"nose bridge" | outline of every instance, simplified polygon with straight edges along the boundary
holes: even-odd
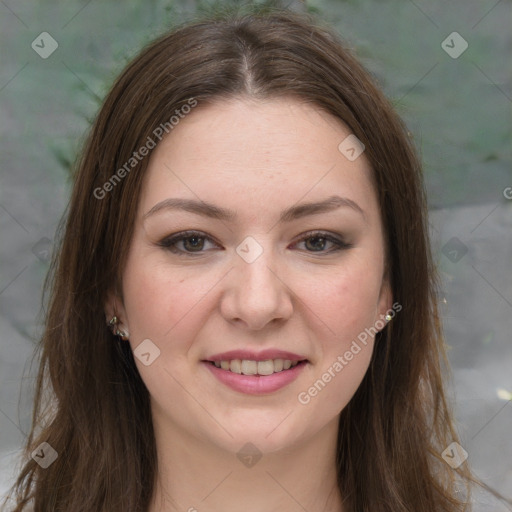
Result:
[[[241,288],[249,290],[253,296],[258,293],[265,292],[267,296],[272,292],[278,292],[280,287],[282,286],[282,282],[278,279],[276,270],[277,264],[276,258],[272,257],[271,251],[268,251],[260,256],[253,263],[241,262],[238,264],[242,277],[242,281],[247,284]]]
[[[238,291],[245,295],[245,300],[251,299],[255,302],[265,298],[267,303],[279,293],[279,289],[282,285],[281,281],[277,279],[275,267],[278,267],[275,249],[271,246],[270,236],[263,240],[261,236],[257,242],[253,237],[249,237],[237,247],[237,252],[241,260],[236,264],[240,278],[239,286],[237,286]]]
[[[254,238],[248,237],[242,241],[236,249],[234,267],[229,284],[229,289],[223,302],[225,317],[232,320],[239,319],[252,328],[260,328],[275,319],[289,317],[292,311],[292,303],[284,277],[279,275],[279,268],[283,268],[279,263],[277,253],[271,245],[271,236]]]

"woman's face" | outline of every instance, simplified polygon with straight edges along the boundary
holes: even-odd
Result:
[[[340,121],[310,105],[291,98],[265,101],[235,99],[198,107],[181,120],[153,151],[141,195],[133,238],[123,278],[123,298],[115,301],[122,328],[128,331],[138,370],[150,393],[155,429],[170,436],[180,434],[236,452],[248,441],[264,453],[296,445],[337,426],[339,415],[359,386],[368,367],[373,347],[373,327],[383,328],[383,318],[393,302],[388,285],[383,282],[384,244],[381,221],[368,163],[350,138],[337,148],[351,132]]]

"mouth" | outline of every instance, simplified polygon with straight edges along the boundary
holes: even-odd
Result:
[[[239,375],[260,376],[267,376],[287,371],[301,365],[305,365],[308,361],[307,359],[299,360],[282,359],[269,359],[261,361],[242,359],[238,359],[214,361],[203,361],[225,371]]]

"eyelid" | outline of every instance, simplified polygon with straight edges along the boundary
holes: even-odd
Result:
[[[191,257],[203,255],[206,251],[189,252],[176,249],[173,244],[177,243],[185,239],[195,237],[201,238],[218,246],[219,244],[212,237],[201,231],[187,230],[186,231],[178,232],[166,237],[156,244],[180,256],[187,256]],[[327,251],[304,251],[310,255],[327,255],[346,249],[353,247],[353,244],[345,242],[343,236],[339,234],[332,234],[328,231],[318,230],[312,230],[301,234],[291,245],[291,247],[310,238],[322,238],[335,245],[335,248]]]
[[[168,236],[163,239],[156,244],[158,245],[175,253],[175,254],[182,255],[194,256],[195,254],[200,255],[206,251],[198,251],[197,253],[178,250],[173,250],[173,244],[181,241],[184,239],[190,238],[195,236],[213,243],[216,245],[219,245],[211,236],[207,235],[203,232],[192,230],[185,230],[187,231],[178,232]]]
[[[346,242],[345,241],[343,236],[339,234],[338,235],[330,233],[329,231],[317,230],[312,230],[301,234],[295,243],[303,241],[309,238],[323,238],[336,244],[338,244],[342,247],[348,248],[353,245]]]

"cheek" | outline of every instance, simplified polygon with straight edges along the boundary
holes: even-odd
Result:
[[[341,347],[367,327],[371,326],[375,322],[381,284],[381,276],[377,267],[373,269],[361,261],[326,273],[324,277],[314,274],[308,279],[303,281],[298,294],[303,301],[325,326],[336,346]]]
[[[304,389],[304,401],[310,400],[317,414],[337,414],[345,407],[357,390],[368,368],[372,354],[374,342],[376,316],[382,277],[378,261],[362,258],[353,258],[344,266],[327,274],[320,280],[318,274],[302,282],[300,292],[308,309],[313,313],[309,325],[316,324],[316,331],[310,334],[318,349],[318,364],[310,381],[311,387]]]
[[[201,302],[213,286],[212,281],[213,276],[206,274],[198,279],[193,279],[187,276],[187,270],[177,270],[170,268],[167,263],[158,262],[152,262],[151,258],[135,257],[128,261],[123,282],[123,289],[125,300],[125,307],[131,335],[135,342],[149,337],[158,343],[173,337],[172,333],[179,330],[182,339],[182,330],[190,324],[189,320],[196,308],[201,308]]]
[[[150,340],[153,345],[148,345],[150,352],[156,351],[158,355],[149,365],[145,365],[142,359],[135,357],[137,368],[153,399],[155,406],[171,409],[170,396],[175,407],[178,402],[185,405],[187,396],[183,394],[181,383],[186,382],[192,368],[188,352],[204,323],[205,311],[205,297],[214,284],[207,273],[197,280],[187,275],[187,271],[170,269],[169,265],[148,257],[131,257],[127,263],[123,282],[124,302],[130,331],[129,344],[137,357],[137,348],[144,340]]]
[[[374,343],[374,333],[370,328],[374,325],[380,282],[368,279],[368,273],[365,277],[354,271],[344,273],[324,281],[322,288],[317,288],[315,293],[310,294],[306,304],[313,313],[310,327],[314,321],[317,328],[310,334],[318,350],[316,364],[306,386],[297,397],[299,403],[305,407],[309,414],[321,423],[331,420],[344,409],[358,389],[367,371],[372,355]],[[305,289],[310,288],[304,283]]]

